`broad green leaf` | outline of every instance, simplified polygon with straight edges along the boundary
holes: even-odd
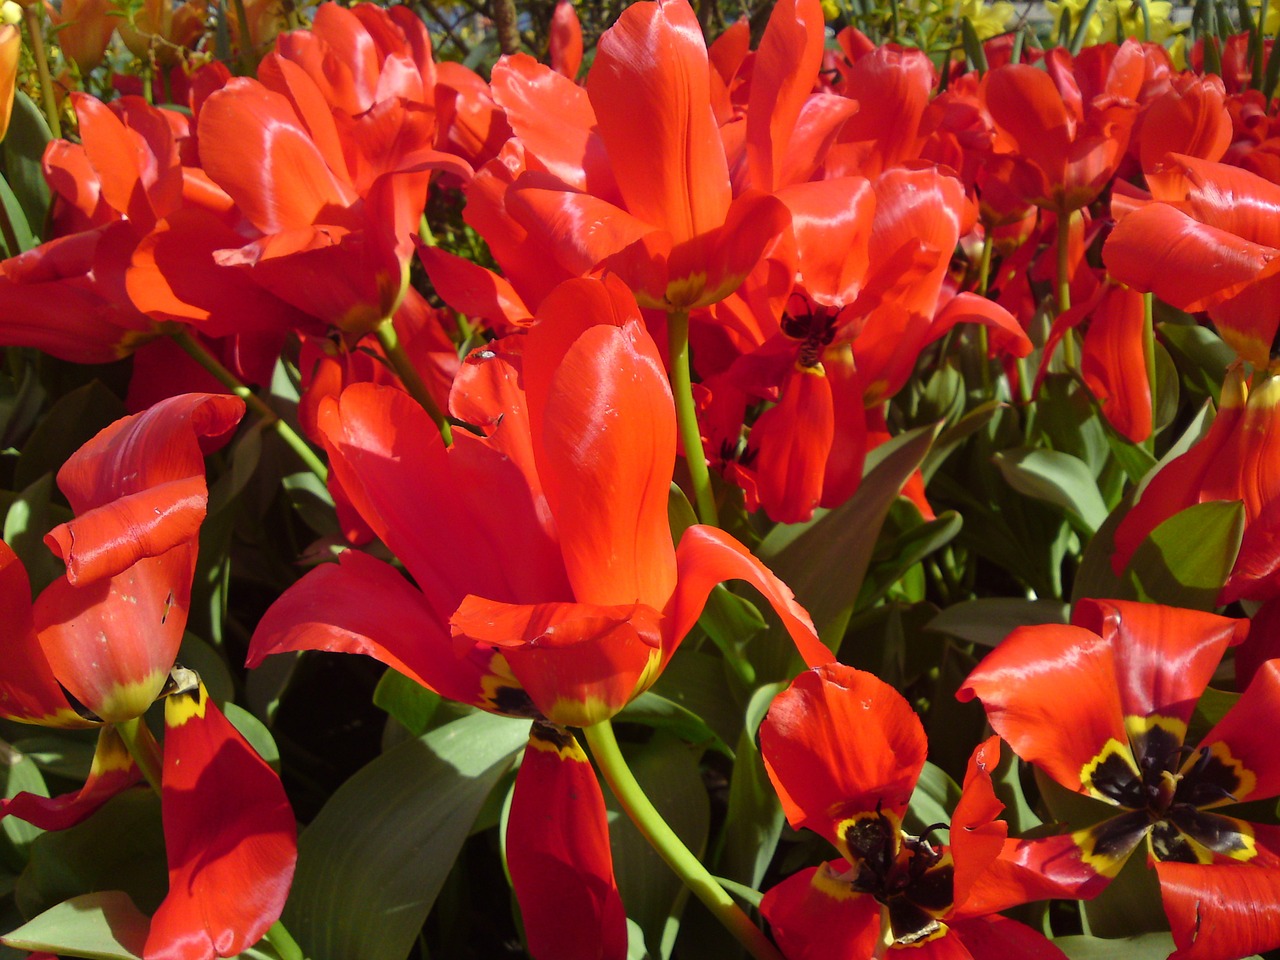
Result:
[[[43,777],[33,760],[13,746],[0,741],[0,772],[5,780],[3,797],[10,798],[21,792],[31,793],[46,797],[50,795]],[[45,831],[11,816],[0,819],[0,827],[13,850],[23,857],[29,844]]]
[[[1235,562],[1244,529],[1244,507],[1241,501],[1211,501],[1194,505],[1172,516],[1159,525],[1137,549],[1126,570],[1126,578],[1130,578],[1141,600],[1209,611],[1216,609],[1218,595]]]
[[[1094,533],[1110,513],[1088,466],[1078,458],[1055,450],[1026,448],[998,453],[995,460],[1007,482],[1016,492],[1061,508],[1079,520],[1089,534]]]
[[[50,501],[53,495],[53,474],[46,473],[19,493],[10,506],[4,518],[3,539],[15,552],[27,571],[33,593],[37,595],[64,572],[63,565],[43,542],[43,536],[60,523],[72,519],[69,509]]]
[[[665,734],[658,733],[648,743],[633,751],[626,751],[627,762],[644,792],[667,823],[694,854],[701,857],[707,841],[710,819],[710,805],[698,764],[699,751]],[[668,919],[676,910],[683,884],[619,808],[613,795],[606,790],[606,804],[615,815],[610,821],[610,842],[619,889],[628,915],[641,926],[651,954],[658,956]]]
[[[0,176],[0,203],[3,207],[3,216],[7,217],[9,230],[0,229],[0,242],[7,256],[12,257],[32,248],[38,244],[38,239],[32,231],[18,198],[4,178]]]
[[[774,698],[787,684],[775,683],[761,688],[753,694],[746,712],[746,726],[737,743],[736,760],[730,780],[728,806],[723,836],[723,845],[716,862],[719,874],[753,888],[758,888],[771,861],[783,828],[783,815],[781,805],[765,770],[761,755],[756,745],[756,732]]]
[[[1236,704],[1240,699],[1241,693],[1208,687],[1198,701],[1192,718],[1188,726],[1188,731],[1185,741],[1188,745],[1200,742],[1208,733]]]
[[[264,724],[248,711],[233,702],[226,702],[221,705],[225,716],[260,757],[278,773],[280,768],[279,751],[274,739]]]
[[[283,920],[312,960],[402,960],[409,952],[486,798],[528,739],[528,722],[477,712],[394,748],[368,764],[338,789],[300,838],[298,868]]]
[[[20,488],[30,485],[46,473],[56,473],[72,454],[101,430],[127,413],[124,405],[105,385],[96,379],[60,398],[41,419],[23,447],[15,473],[15,484]]]
[[[19,906],[27,916],[41,912],[71,897],[106,889],[123,889],[144,912],[153,912],[167,892],[167,869],[158,795],[146,788],[136,788],[117,795],[86,820],[66,830],[45,833],[30,845],[30,862],[19,879],[16,895]]]
[[[1154,932],[1133,936],[1113,939],[1084,935],[1057,937],[1053,938],[1053,944],[1060,949],[1072,960],[1153,960],[1166,960],[1177,949],[1170,932]],[[1254,954],[1241,960],[1262,960],[1261,955]]]
[[[1236,359],[1235,352],[1212,330],[1203,324],[1166,322],[1157,324],[1157,329],[1171,356],[1190,384],[1201,392],[1216,399],[1220,394],[1222,380],[1226,370]]]
[[[1002,407],[1000,401],[990,400],[974,408],[953,424],[941,432],[926,455],[921,465],[922,474],[927,484],[947,457],[961,445],[964,440],[989,424]]]
[[[926,762],[911,796],[903,827],[910,833],[919,836],[930,827],[938,824],[949,825],[953,813],[961,795],[961,788],[944,770],[932,763]],[[936,839],[946,842],[946,832]]]
[[[685,647],[670,663],[651,689],[655,693],[679,706],[697,717],[726,744],[735,743],[742,728],[742,710],[724,660],[712,652]]]
[[[429,729],[431,721],[441,701],[440,696],[393,669],[388,668],[379,681],[373,695],[374,704],[389,714],[415,737],[422,736]]]
[[[21,205],[27,222],[35,234],[43,229],[50,200],[50,192],[42,171],[42,161],[45,148],[52,136],[42,111],[24,92],[18,91],[15,96],[9,128],[0,147],[4,161],[5,178]]]
[[[910,474],[918,468],[937,433],[937,426],[921,428],[897,436],[868,455],[868,468],[855,495],[839,508],[816,511],[813,519],[804,524],[778,525],[764,538],[758,553],[771,570],[791,587],[798,601],[807,609],[827,645],[837,645],[839,638],[828,633],[854,605],[873,552],[883,520]]]
[[[1181,404],[1179,379],[1176,367],[1167,350],[1158,341],[1155,345],[1155,360],[1157,385],[1156,406],[1153,412],[1153,430],[1157,433],[1161,432],[1173,422],[1178,413]]]
[[[1050,600],[1035,600],[1002,598],[981,598],[958,603],[944,609],[927,625],[926,630],[944,633],[964,641],[986,647],[993,647],[1005,639],[1017,627],[1050,623],[1068,623],[1069,610],[1066,604]]]
[[[28,757],[45,773],[70,780],[83,782],[88,775],[94,754],[98,735],[97,731],[43,731],[37,735],[14,741],[12,745]]]
[[[44,951],[93,960],[141,960],[150,922],[125,892],[112,890],[85,894],[72,898],[51,908],[1,939],[9,946],[31,951]]]
[[[289,501],[304,522],[319,536],[337,535],[341,534],[334,510],[332,497],[325,485],[311,472],[307,471],[288,475],[282,478],[281,484]]]
[[[656,730],[664,730],[687,743],[715,750],[733,761],[734,753],[725,742],[701,717],[682,706],[650,690],[635,698],[617,714],[617,720],[639,723]]]
[[[914,515],[915,524],[893,538],[889,543],[879,545],[873,556],[873,562],[864,581],[862,594],[859,598],[857,608],[864,609],[876,602],[913,567],[930,554],[951,542],[959,533],[963,524],[961,516],[954,511],[945,511],[931,521],[922,522],[915,506],[906,500],[900,500],[890,509],[891,518],[901,509]],[[886,533],[892,523],[886,523]]]

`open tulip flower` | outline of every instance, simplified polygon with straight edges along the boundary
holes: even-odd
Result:
[[[1273,734],[1280,719],[1280,660],[1264,663],[1239,701],[1195,744],[1186,742],[1194,709],[1227,649],[1244,638],[1249,623],[1202,612],[1122,601],[1088,600],[1077,603],[1071,624],[1020,627],[986,657],[960,688],[961,699],[981,699],[991,725],[1019,754],[1067,789],[1109,804],[1115,814],[1066,835],[1022,842],[1014,859],[1065,881],[1080,881],[1085,896],[1104,887],[1145,840],[1148,863],[1156,869],[1179,960],[1231,960],[1280,945],[1280,827],[1248,822],[1224,807],[1280,795],[1280,756]]]
[[[834,845],[843,857],[797,873],[766,892],[761,908],[788,960],[893,956],[951,960],[1006,957],[1059,958],[1065,956],[1038,933],[1014,921],[968,907],[969,892],[1000,853],[1007,828],[995,819],[1002,808],[992,789],[991,776],[1000,754],[994,737],[974,753],[951,827],[951,847],[928,835],[916,837],[903,831],[903,818],[925,760],[926,742],[922,724],[898,692],[870,674],[837,663],[802,673],[774,702],[761,727],[760,742],[765,764],[791,826],[818,832]]]
[[[303,578],[266,613],[253,638],[249,661],[287,650],[320,649],[370,654],[446,697],[499,713],[545,720],[559,727],[587,727],[607,719],[655,681],[698,616],[712,586],[728,578],[745,578],[770,600],[809,664],[830,659],[786,587],[726,533],[696,524],[673,546],[666,506],[675,458],[675,410],[661,361],[630,294],[617,281],[572,280],[548,297],[529,336],[500,351],[492,346],[471,354],[455,382],[451,403],[454,416],[483,428],[485,437],[461,431],[447,450],[423,413],[404,392],[359,384],[323,404],[320,419],[334,472],[366,523],[404,563],[416,586],[384,562],[351,550]],[[595,828],[603,811],[593,776],[572,736],[535,725],[513,808],[508,846],[562,863],[589,874],[600,857],[580,862],[563,839]],[[536,906],[546,894],[545,883],[512,866],[530,938],[555,935],[536,927],[559,922]],[[529,804],[578,826],[523,834],[519,826],[541,822],[523,812]],[[569,791],[543,770],[548,766],[587,785]],[[584,888],[609,889],[612,875],[582,880]],[[612,906],[598,915],[596,923],[620,922]],[[522,544],[518,558],[502,549],[513,541]],[[548,791],[564,801],[550,806]]]
[[[66,562],[66,573],[32,601],[26,572],[10,547],[0,543],[0,604],[8,624],[0,680],[0,716],[22,722],[65,727],[103,725],[89,778],[79,792],[51,799],[24,792],[0,803],[0,818],[13,815],[48,830],[74,826],[146,774],[161,793],[171,890],[155,915],[145,946],[144,960],[199,960],[235,955],[254,943],[279,917],[293,872],[296,826],[278,778],[222,715],[192,672],[179,670],[183,682],[171,692],[170,676],[186,624],[198,535],[207,502],[202,448],[214,449],[225,441],[244,413],[244,402],[232,396],[190,394],[175,397],[106,428],[68,460],[57,478],[77,516],[49,533],[46,543]],[[146,753],[156,745],[136,724],[139,717],[164,694],[168,694],[162,776]],[[135,764],[124,735],[137,743],[145,758]]]

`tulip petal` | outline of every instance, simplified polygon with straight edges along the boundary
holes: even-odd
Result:
[[[732,536],[714,527],[698,524],[685,529],[676,555],[677,585],[663,622],[663,667],[667,663],[677,647],[700,616],[712,587],[733,578],[745,581],[761,593],[779,616],[807,666],[814,667],[830,662],[834,655],[819,640],[808,613],[796,602],[790,589]]]
[[[991,725],[1021,758],[1037,764],[1062,785],[1077,792],[1088,792],[1082,781],[1082,771],[1112,742],[1127,744],[1112,644],[1086,628],[1062,624],[1017,628],[981,661],[956,694],[964,703],[976,697],[982,702]]]
[[[677,244],[723,225],[731,199],[727,163],[711,106],[709,66],[701,27],[688,3],[630,5],[601,39],[586,85],[617,183],[629,212],[641,220],[668,231]]]
[[[1280,660],[1272,659],[1259,666],[1244,693],[1221,720],[1206,736],[1201,745],[1201,750],[1220,743],[1234,760],[1253,775],[1253,789],[1233,798],[1244,803],[1253,799],[1274,797],[1280,793],[1280,755],[1275,748],[1275,731],[1280,728]]]
[[[1267,951],[1280,945],[1280,865],[1270,851],[1265,863],[1231,863],[1207,865],[1160,861],[1154,863],[1160,881],[1161,895],[1177,948],[1169,960],[1229,960]],[[1277,828],[1258,826],[1259,838],[1268,838],[1274,851],[1277,847]]]
[[[106,428],[76,452],[58,472],[58,483],[76,514],[75,519],[52,530],[45,541],[67,564],[67,578],[74,584],[118,574],[142,558],[155,557],[194,538],[205,515],[207,497],[202,449],[213,449],[229,435],[244,414],[245,404],[239,397],[189,393],[162,402],[144,412],[122,419]]]
[[[154,915],[144,949],[145,960],[210,960],[213,956],[232,957],[255,943],[280,916],[292,880],[296,859],[296,825],[279,778],[209,700],[203,683],[197,689],[171,695],[165,705],[166,730],[162,784],[162,813],[169,873],[169,893]]]
[[[849,869],[845,861],[833,861],[821,866],[800,871],[766,891],[761,903],[761,913],[769,923],[773,937],[789,960],[828,960],[833,957],[873,957],[880,937],[881,906],[873,897],[852,892],[848,883],[835,879]]]
[[[100,808],[107,800],[141,780],[141,775],[114,727],[106,726],[101,729],[88,777],[80,791],[52,798],[22,792],[7,800],[0,800],[0,818],[14,816],[43,830],[50,831],[67,829],[81,822]]]
[[[791,826],[810,829],[839,845],[838,825],[854,815],[883,810],[901,818],[924,763],[927,746],[922,724],[901,695],[873,675],[834,663],[801,673],[773,703],[760,729],[761,754]]]
[[[488,674],[489,653],[459,658],[442,615],[396,569],[359,551],[347,550],[340,556],[339,563],[321,565],[293,585],[266,611],[253,635],[246,662],[253,668],[271,654],[303,650],[321,650],[369,655],[446,697],[466,704],[486,704],[482,680]]]
[[[603,796],[590,762],[571,733],[553,725],[535,721],[516,781],[506,831],[507,863],[520,907],[530,954],[540,960],[622,960],[627,956],[627,929],[625,911],[615,882]]]

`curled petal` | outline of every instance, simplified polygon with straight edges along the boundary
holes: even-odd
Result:
[[[700,616],[708,595],[715,585],[731,579],[743,580],[758,590],[771,604],[807,665],[813,667],[830,662],[833,658],[831,652],[818,638],[808,613],[796,602],[790,589],[733,537],[716,528],[704,525],[695,525],[686,529],[676,554],[678,572],[676,589],[666,610],[663,625],[663,667],[667,663],[677,647]]]
[[[75,519],[54,529],[45,540],[67,564],[67,578],[74,584],[118,574],[142,558],[155,557],[195,537],[205,514],[207,497],[202,449],[213,449],[229,435],[244,414],[245,404],[239,397],[189,393],[163,401],[143,413],[122,419],[106,428],[74,454],[59,471],[58,483],[77,515]]]
[[[774,938],[789,960],[825,960],[832,957],[872,957],[880,936],[881,907],[873,897],[853,892],[849,884],[836,878],[850,869],[845,861],[833,861],[795,874],[765,892],[761,904],[761,913],[769,923]]]

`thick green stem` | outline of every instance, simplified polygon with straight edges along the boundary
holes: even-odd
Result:
[[[635,779],[621,753],[610,722],[606,720],[583,731],[593,756],[610,788],[622,807],[647,841],[688,887],[756,960],[783,960],[779,952],[675,833],[654,807]]]
[[[271,945],[282,960],[305,960],[305,953],[281,921],[277,921],[264,934],[263,939]]]
[[[152,789],[159,793],[161,789],[162,775],[162,757],[159,745],[141,718],[134,718],[127,721],[116,723],[115,728],[125,745],[129,753]]]
[[[182,329],[170,334],[175,343],[232,393],[237,396],[289,445],[314,475],[323,482],[327,482],[328,474],[327,468],[310,446],[256,394],[242,382],[215,357],[187,330]]]
[[[386,318],[375,328],[375,332],[388,360],[409,393],[427,413],[437,426],[446,447],[451,446],[453,442],[451,425],[435,402],[420,375],[408,356],[399,340],[391,318]]]
[[[40,86],[43,111],[54,139],[60,139],[62,135],[60,118],[44,45],[42,21],[42,6],[34,2],[24,7],[23,14],[28,31],[31,53],[36,64]]]
[[[718,512],[711,486],[710,476],[702,443],[692,392],[689,356],[688,327],[689,317],[686,311],[673,311],[668,314],[669,374],[674,398],[679,434],[692,484],[696,509],[701,522],[719,527]]]
[[[1069,261],[1070,233],[1072,214],[1059,212],[1057,216],[1057,271],[1056,278],[1058,315],[1060,316],[1070,309],[1070,284]],[[1074,337],[1072,331],[1066,330],[1062,336],[1063,358],[1068,371],[1074,371],[1077,367]]]
[[[993,249],[993,241],[992,228],[984,225],[984,238],[979,267],[977,294],[983,297],[987,296]]]

